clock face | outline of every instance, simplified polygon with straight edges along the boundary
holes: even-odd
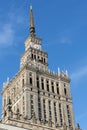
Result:
[[[40,49],[40,45],[36,45],[35,43],[34,48],[36,49]]]
[[[30,42],[28,46],[27,44],[26,50],[27,50],[31,47],[39,50],[40,49],[41,51],[41,45],[36,44],[32,42]]]

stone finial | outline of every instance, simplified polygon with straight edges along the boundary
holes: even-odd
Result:
[[[32,10],[32,5],[30,5],[30,10]]]
[[[7,83],[9,83],[9,77],[7,77]]]
[[[66,75],[68,78],[68,71],[66,69]]]
[[[60,68],[58,66],[58,76],[60,76]]]

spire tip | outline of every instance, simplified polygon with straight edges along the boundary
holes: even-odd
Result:
[[[32,6],[30,6],[30,35],[34,36],[35,35],[35,31],[34,20],[33,13]]]
[[[30,10],[32,10],[32,5],[30,5]]]

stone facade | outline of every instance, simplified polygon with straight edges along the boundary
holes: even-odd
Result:
[[[58,69],[58,73],[56,74],[48,69],[48,56],[47,52],[43,51],[41,47],[41,39],[37,37],[36,38],[35,29],[32,8],[30,8],[30,35],[25,42],[25,53],[21,56],[20,63],[20,68],[19,72],[15,75],[13,79],[3,84],[2,97],[2,123],[19,127],[28,129],[32,129],[46,130],[51,129],[55,130],[59,129],[64,130],[75,130],[75,124],[73,110],[72,100],[70,92],[70,79],[67,72],[60,72],[60,69]]]

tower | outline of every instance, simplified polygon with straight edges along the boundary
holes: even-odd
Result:
[[[63,129],[72,130],[70,129],[75,130],[75,126],[73,109],[72,100],[70,92],[70,79],[67,72],[61,72],[58,68],[58,73],[56,74],[48,69],[48,56],[47,52],[43,51],[41,45],[41,39],[37,37],[35,30],[34,19],[32,7],[30,7],[30,34],[26,40],[25,43],[25,53],[21,56],[20,63],[20,68],[18,72],[13,79],[3,85],[2,96],[2,100],[3,104],[2,109],[2,123],[15,125],[18,127],[22,127],[26,129],[40,129],[40,130],[44,129],[48,130],[49,129],[57,130],[58,129],[65,130]]]

